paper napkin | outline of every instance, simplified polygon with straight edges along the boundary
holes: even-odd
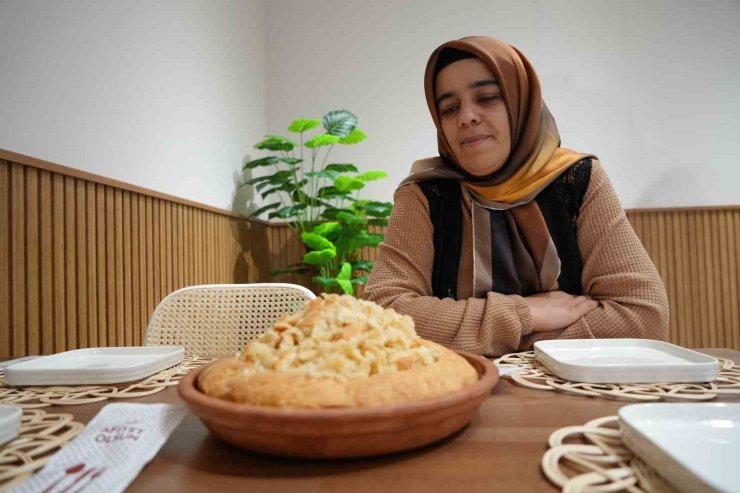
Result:
[[[154,456],[184,417],[186,409],[183,405],[116,403],[106,405],[71,443],[57,452],[42,470],[13,489],[11,493],[76,493],[80,491],[87,493],[101,492],[110,493],[122,492],[134,480],[141,470]]]

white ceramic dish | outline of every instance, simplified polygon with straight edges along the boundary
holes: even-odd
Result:
[[[623,406],[619,411],[623,443],[647,463],[680,492],[740,492],[740,403],[649,403]]]
[[[137,346],[135,347],[115,347],[82,349],[69,351],[14,364],[5,368],[5,380],[8,385],[18,386],[23,385],[68,385],[91,384],[109,384],[127,382],[142,379],[181,362],[184,357],[184,348],[177,346]]]
[[[0,405],[0,446],[14,439],[19,433],[21,428],[22,410],[20,407],[12,405]]]
[[[538,341],[533,345],[536,357],[549,371],[566,380],[591,383],[636,383],[703,382],[715,381],[718,377],[719,365],[715,358],[665,342],[645,339],[573,339]]]

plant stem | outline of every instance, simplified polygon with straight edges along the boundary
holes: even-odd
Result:
[[[303,158],[304,157],[303,152],[304,151],[303,146],[304,141],[303,137],[304,131],[300,131],[300,155],[301,163],[300,161],[301,178],[301,182],[305,176]],[[309,218],[308,208],[300,212],[304,218],[304,222],[307,222]],[[314,179],[311,176],[310,179]]]
[[[302,232],[305,230],[305,225],[306,221],[305,216],[305,210],[303,211],[299,211],[298,229]],[[295,188],[297,189],[300,182],[297,174],[295,165],[287,165],[290,167],[293,177]],[[282,151],[285,158],[290,157],[286,151]],[[291,203],[295,203],[295,200],[293,200],[293,197],[290,197]],[[302,172],[302,166],[301,169]]]
[[[322,163],[321,170],[323,171],[324,167],[325,169],[326,162],[328,158],[329,153],[330,153],[334,146],[334,144],[332,144],[327,150]],[[318,210],[320,209],[317,209],[317,215],[316,220],[318,220]],[[314,193],[316,193],[315,190]]]

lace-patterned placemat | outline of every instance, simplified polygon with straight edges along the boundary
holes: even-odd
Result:
[[[581,426],[571,426],[558,429],[549,436],[549,448],[542,458],[541,466],[547,478],[564,492],[573,493],[626,491],[631,492],[671,493],[676,491],[647,464],[623,445],[617,416],[609,416],[593,420]]]
[[[14,404],[24,408],[41,408],[56,405],[78,405],[104,401],[110,399],[125,399],[141,397],[157,393],[168,387],[176,385],[182,377],[191,370],[212,361],[212,359],[195,356],[186,356],[182,362],[140,381],[121,384],[102,385],[66,386],[41,386],[15,387],[7,386],[4,381],[4,375],[0,375],[0,404]]]
[[[0,491],[4,491],[28,478],[37,470],[44,466],[53,455],[83,430],[85,426],[81,423],[73,421],[73,414],[50,414],[40,409],[23,409],[21,428],[18,436],[10,442],[0,446]]]
[[[722,394],[740,396],[740,369],[730,359],[716,358],[719,362],[719,375],[717,381],[704,383],[607,384],[600,384],[576,382],[565,380],[552,374],[536,359],[533,351],[507,354],[493,361],[502,371],[503,376],[524,387],[541,390],[553,390],[575,395],[639,401],[677,400],[700,401],[711,400]],[[506,373],[513,369],[517,370]]]

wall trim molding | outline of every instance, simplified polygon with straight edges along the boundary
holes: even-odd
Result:
[[[230,211],[172,195],[142,187],[63,165],[21,154],[0,148],[0,160],[4,160],[17,163],[79,179],[139,194],[209,211],[231,217],[247,220],[246,216]]]

